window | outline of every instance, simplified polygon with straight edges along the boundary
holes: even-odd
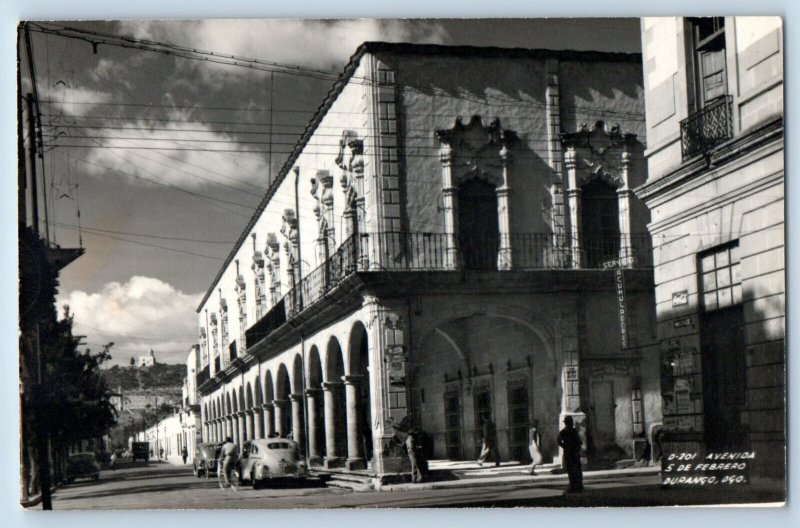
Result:
[[[727,93],[726,82],[725,57],[725,32],[724,17],[704,17],[689,19],[692,32],[692,46],[697,96],[696,110],[702,109],[710,102]]]
[[[703,310],[712,311],[729,307],[742,303],[742,293],[738,241],[737,243],[716,248],[700,255],[700,267]]]

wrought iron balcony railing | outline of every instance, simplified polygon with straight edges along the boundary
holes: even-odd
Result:
[[[285,318],[268,314],[275,325],[280,317],[280,324],[327,293],[353,272],[360,271],[418,271],[481,270],[602,269],[612,267],[651,268],[651,247],[649,234],[613,235],[596,238],[574,246],[568,236],[559,236],[549,233],[515,233],[508,236],[511,257],[510,264],[501,265],[499,236],[471,236],[454,237],[441,233],[422,233],[388,232],[361,234],[347,239],[327,261],[310,273],[282,299],[285,309]],[[247,333],[256,329],[256,324]]]
[[[682,161],[686,161],[699,155],[708,153],[719,144],[733,137],[732,102],[732,96],[726,95],[718,98],[699,111],[680,122],[681,138]]]

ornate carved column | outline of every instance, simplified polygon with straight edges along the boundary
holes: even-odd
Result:
[[[318,433],[317,429],[318,425],[317,410],[316,404],[317,398],[323,397],[321,389],[311,388],[306,390],[308,431],[308,440],[309,465],[314,466],[318,466],[322,464],[322,459],[318,442]]]
[[[570,245],[572,257],[572,268],[581,268],[583,263],[581,247],[580,222],[581,216],[580,212],[581,204],[581,190],[578,184],[577,167],[577,155],[574,148],[570,146],[565,153],[565,164],[568,182],[567,195],[570,212]]]
[[[458,188],[454,185],[452,171],[452,165],[454,157],[454,153],[453,148],[445,142],[440,149],[440,158],[442,163],[443,171],[442,175],[443,181],[443,190],[442,188],[445,240],[445,269],[456,269],[458,265],[458,244],[457,240],[458,226]]]
[[[245,416],[244,418],[245,424],[245,436],[247,440],[251,440],[255,438],[254,431],[254,427],[253,423],[254,421],[253,410],[249,409],[244,412]]]
[[[287,401],[285,400],[273,400],[273,406],[275,426],[275,431],[280,437],[284,437],[289,432],[285,430],[284,417],[284,412],[286,412],[285,405],[286,407]]]
[[[272,307],[279,302],[282,295],[280,281],[280,246],[277,237],[274,233],[269,233],[267,237],[267,246],[268,256],[267,267],[270,278],[270,285],[269,287]]]
[[[256,322],[262,318],[266,311],[265,280],[264,271],[265,273],[265,264],[263,254],[257,250],[256,239],[256,233],[252,233],[253,245],[253,261],[251,265],[251,269],[254,275],[254,288],[255,312]]]
[[[361,425],[363,417],[359,415],[358,410],[359,388],[363,380],[362,376],[357,376],[351,375],[341,377],[345,385],[346,410],[347,428],[347,455],[346,466],[348,470],[365,469],[365,462],[362,442],[360,437]]]
[[[503,145],[499,153],[502,164],[502,185],[496,189],[498,212],[498,226],[500,241],[497,261],[499,270],[507,270],[513,268],[510,218],[509,205],[509,198],[511,189],[508,185],[508,176],[509,166],[511,162],[511,154],[507,145]]]
[[[634,251],[632,236],[632,204],[633,192],[630,188],[629,184],[630,180],[630,171],[632,163],[632,157],[630,153],[626,151],[621,154],[622,174],[622,186],[617,189],[619,213],[620,241],[620,253],[619,258],[621,267],[627,267],[633,265]]]
[[[230,356],[229,341],[228,311],[228,307],[226,301],[222,296],[221,288],[219,289],[220,299],[220,324],[221,346],[221,351],[220,355],[221,359],[221,369],[224,370],[229,366],[231,360]]]
[[[236,281],[235,292],[237,295],[237,303],[239,327],[238,346],[238,356],[242,356],[247,350],[245,334],[247,326],[246,284],[244,278],[239,272],[239,262],[236,258]]]
[[[218,369],[215,360],[217,357],[221,357],[221,351],[220,351],[218,335],[219,334],[217,314],[215,313],[209,313],[209,321],[211,337],[211,341],[210,370],[210,374],[215,375]],[[221,367],[221,358],[220,360],[220,369]]]
[[[325,467],[329,468],[334,467],[340,467],[342,463],[342,457],[339,455],[340,449],[337,444],[336,427],[337,414],[336,413],[336,391],[340,389],[341,382],[325,382],[322,384],[324,397],[325,419],[326,443],[326,455],[324,463]]]
[[[275,430],[274,423],[275,425],[274,416],[274,405],[271,403],[264,403],[262,407],[264,415],[264,433],[267,438],[274,434]]]
[[[335,249],[335,223],[334,208],[333,177],[329,171],[318,171],[318,175],[322,188],[321,194],[322,216],[324,220],[324,230],[323,234],[326,245],[326,254],[328,257],[334,253]]]
[[[304,452],[305,440],[305,431],[303,407],[303,398],[302,394],[291,394],[290,396],[292,417],[292,431],[293,439],[297,442],[300,447],[301,452]]]

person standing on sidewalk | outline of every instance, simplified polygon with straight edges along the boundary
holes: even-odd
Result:
[[[538,430],[539,423],[539,419],[533,419],[532,426],[529,432],[529,451],[532,461],[530,469],[530,475],[536,475],[535,468],[537,465],[541,465],[543,458],[541,452],[541,436]]]
[[[184,446],[182,450],[181,454],[183,461],[184,465],[186,465],[188,457],[188,451],[186,447]]]
[[[494,461],[496,466],[500,465],[496,442],[496,427],[489,414],[483,414],[482,449],[480,455],[477,461],[480,466],[491,456]]]
[[[563,464],[569,479],[569,487],[566,492],[569,493],[583,491],[581,462],[580,456],[582,444],[580,436],[574,425],[574,421],[572,416],[566,416],[563,421],[565,426],[559,433],[557,439],[557,443],[563,450]]]

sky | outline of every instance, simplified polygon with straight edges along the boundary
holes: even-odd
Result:
[[[45,150],[44,160],[50,239],[63,247],[84,247],[87,253],[61,272],[58,306],[70,305],[76,330],[93,350],[113,340],[112,364],[124,364],[153,348],[158,360],[169,363],[182,362],[198,334],[195,309],[279,168],[342,68],[360,43],[368,40],[486,46],[640,52],[638,19],[566,19],[468,20],[440,19],[111,21],[34,23],[31,27],[34,67],[41,105]],[[191,59],[147,51],[146,40],[259,61],[261,70],[218,63]],[[23,93],[31,90],[27,57],[23,57]],[[82,39],[67,38],[52,32],[80,28]],[[127,37],[126,48],[109,44],[107,35]],[[266,62],[305,68],[278,72]]]

